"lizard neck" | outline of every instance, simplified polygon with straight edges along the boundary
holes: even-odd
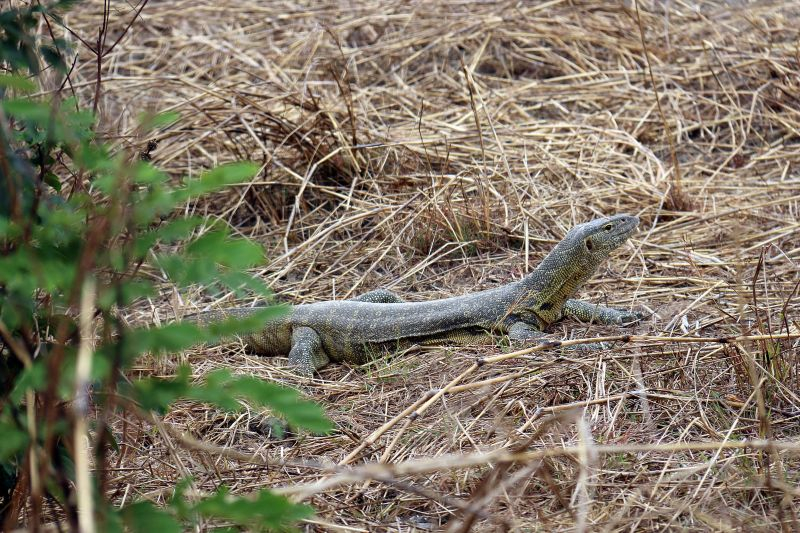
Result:
[[[559,245],[549,254],[535,270],[518,282],[519,286],[519,295],[516,312],[520,314],[533,314],[545,326],[550,324],[560,319],[565,301],[575,295],[578,290],[592,275],[598,265],[570,253],[569,249],[564,249]]]

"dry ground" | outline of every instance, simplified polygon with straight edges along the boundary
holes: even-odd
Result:
[[[632,213],[642,217],[642,229],[581,293],[586,299],[653,312],[652,318],[632,329],[635,334],[710,337],[797,332],[800,249],[800,4],[792,0],[720,2],[644,1],[595,1],[501,2],[356,0],[349,2],[153,1],[104,63],[100,110],[109,137],[137,152],[155,138],[154,163],[178,176],[230,160],[251,159],[265,165],[256,179],[186,209],[230,224],[265,246],[271,262],[258,272],[288,302],[308,302],[349,296],[386,286],[413,300],[439,298],[496,286],[525,275],[573,225],[601,214]],[[188,360],[198,376],[222,366],[296,386],[325,407],[339,429],[331,436],[295,435],[271,441],[259,433],[260,412],[231,416],[199,404],[180,404],[157,429],[132,420],[115,423],[123,449],[112,484],[121,501],[144,497],[162,502],[174,480],[191,474],[199,491],[227,484],[241,494],[267,485],[305,496],[319,511],[304,527],[311,531],[512,530],[648,530],[767,531],[800,529],[798,480],[800,351],[795,340],[684,344],[657,339],[589,352],[529,354],[482,366],[415,418],[396,423],[351,463],[405,465],[347,476],[302,466],[264,467],[264,459],[340,463],[380,426],[469,369],[476,357],[509,352],[502,344],[463,348],[415,349],[361,368],[332,365],[311,382],[292,376],[284,359],[261,359],[236,346],[197,350],[165,360],[144,359],[137,373],[167,375]],[[235,304],[232,295],[211,300],[205,293],[175,294],[165,281],[162,300],[143,303],[128,315],[134,321],[168,320],[191,310]],[[135,116],[144,111],[180,111],[180,121],[146,139],[135,131]],[[103,4],[86,3],[66,19],[77,33],[95,38]],[[76,91],[88,99],[94,92],[95,64],[79,61],[74,73]],[[585,337],[616,332],[568,322],[555,328],[556,337]],[[129,4],[113,2],[110,39],[118,35],[132,15]],[[782,444],[767,450],[736,444],[765,437]],[[175,437],[181,430],[206,443],[206,452]]]

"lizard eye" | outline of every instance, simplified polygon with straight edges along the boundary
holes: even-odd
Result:
[[[603,227],[603,230],[607,232],[612,230],[613,226],[610,222]]]

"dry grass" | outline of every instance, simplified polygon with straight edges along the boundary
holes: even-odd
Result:
[[[136,135],[134,118],[142,111],[178,110],[180,121],[158,133],[154,162],[178,176],[238,158],[262,161],[264,168],[257,178],[186,210],[229,221],[240,233],[263,243],[272,261],[259,272],[286,301],[301,302],[347,298],[377,287],[390,287],[411,300],[438,298],[495,286],[526,274],[573,224],[601,214],[628,212],[642,217],[642,230],[582,292],[585,298],[655,313],[632,333],[660,336],[730,336],[796,332],[800,213],[800,5],[790,0],[742,2],[641,2],[638,15],[635,1],[465,2],[454,0],[415,3],[363,0],[348,2],[230,2],[151,2],[129,36],[107,58],[100,109],[108,132],[131,150],[142,150],[149,139]],[[308,498],[319,513],[306,527],[312,531],[509,530],[800,530],[797,445],[800,415],[800,351],[795,340],[743,340],[722,344],[654,340],[590,352],[527,354],[478,367],[416,417],[401,418],[352,462],[393,464],[332,473],[298,464],[266,468],[260,458],[332,465],[348,457],[369,435],[470,368],[475,359],[510,351],[502,346],[418,349],[358,369],[333,364],[311,382],[288,373],[285,359],[261,359],[233,346],[140,363],[141,374],[169,374],[180,361],[189,360],[198,376],[222,366],[296,386],[324,406],[339,428],[332,436],[295,435],[279,442],[258,433],[261,412],[227,415],[203,405],[182,403],[155,426],[131,419],[114,424],[122,449],[111,485],[121,499],[163,499],[176,479],[192,474],[196,490],[211,490],[224,482],[241,494],[266,485]],[[134,321],[167,320],[197,307],[232,305],[232,295],[210,301],[202,293],[174,294],[165,282],[163,298],[130,310]],[[94,1],[67,18],[76,33],[95,36],[102,3]],[[578,338],[617,333],[613,329],[561,323],[553,334]],[[94,92],[94,64],[78,63],[74,89],[88,99]],[[122,3],[111,26],[120,32],[131,12]],[[735,445],[743,439],[775,439],[780,445]]]

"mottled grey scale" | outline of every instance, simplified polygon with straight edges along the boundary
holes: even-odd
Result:
[[[583,321],[623,325],[641,319],[638,314],[570,299],[614,249],[625,242],[638,225],[638,217],[619,214],[575,226],[531,274],[521,280],[497,288],[462,296],[425,302],[407,303],[389,290],[379,289],[350,300],[322,302],[297,306],[286,316],[267,322],[262,330],[243,339],[254,351],[266,355],[289,354],[290,363],[301,373],[308,374],[332,361],[362,364],[379,353],[415,344],[470,343],[494,333],[506,334],[513,340],[530,340],[540,337],[549,325],[567,315]],[[254,312],[255,308],[241,308],[203,313],[188,318],[204,324],[230,317],[245,316]]]

